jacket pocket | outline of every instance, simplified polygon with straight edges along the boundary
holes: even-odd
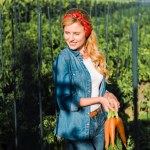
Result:
[[[72,71],[71,76],[71,86],[74,88],[76,88],[80,86],[81,79],[81,75],[79,71]]]

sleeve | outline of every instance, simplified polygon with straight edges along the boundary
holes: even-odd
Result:
[[[55,89],[57,100],[58,105],[61,110],[72,111],[78,111],[79,107],[80,98],[77,94],[73,94],[70,83],[71,83],[71,77],[69,69],[69,60],[67,60],[63,54],[59,54],[55,61],[54,60],[53,69],[53,75],[55,87]]]

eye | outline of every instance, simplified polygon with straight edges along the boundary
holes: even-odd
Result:
[[[77,35],[81,34],[78,32],[73,33],[76,35]]]
[[[67,35],[70,33],[66,31],[64,33]]]

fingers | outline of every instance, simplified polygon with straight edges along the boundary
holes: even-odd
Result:
[[[108,112],[110,110],[114,111],[114,109],[115,108],[111,107],[111,105],[107,105],[109,106],[103,106],[105,111]]]
[[[112,103],[111,104],[107,98],[108,103],[107,106],[108,109],[114,111],[115,109],[114,105]]]
[[[113,108],[117,111],[119,110],[120,106],[120,104],[115,101],[111,100],[112,101],[111,104]]]
[[[115,96],[110,96],[106,98],[103,98],[106,100],[102,101],[102,104],[106,112],[108,112],[110,110],[114,111],[118,111],[119,107],[120,109],[120,104],[116,98]]]
[[[114,106],[116,111],[118,111],[118,110],[120,107],[120,103],[114,102]]]
[[[105,111],[109,112],[108,111],[110,110],[119,112],[118,111],[120,106],[117,105],[112,103],[110,105],[110,103],[106,106],[104,106]]]
[[[102,104],[105,111],[108,112],[110,110],[114,111],[115,110],[111,105],[109,102],[110,101],[106,98],[104,98],[104,100],[100,103]]]
[[[107,113],[109,111],[108,107],[104,107],[104,109]]]
[[[110,104],[112,108],[118,108],[116,107],[117,105],[114,101],[114,99],[112,99],[108,98],[109,104]]]
[[[114,111],[115,109],[114,105],[111,105],[111,104],[107,107],[111,110]]]
[[[120,107],[120,104],[116,97],[115,98],[114,94],[110,93],[107,95],[107,98],[112,108],[116,110],[117,112]]]

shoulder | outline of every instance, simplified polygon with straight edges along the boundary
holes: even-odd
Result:
[[[62,63],[64,63],[70,60],[70,55],[68,51],[67,46],[65,49],[61,50],[57,56],[56,57],[54,61],[54,65],[59,62]]]
[[[56,59],[58,59],[69,60],[70,58],[70,54],[68,48],[66,47],[65,49],[61,50],[59,54],[57,55]]]

